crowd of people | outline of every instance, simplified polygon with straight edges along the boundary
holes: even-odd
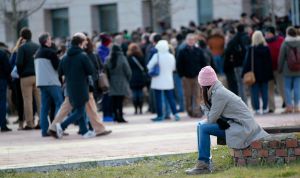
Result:
[[[68,133],[63,132],[72,122],[79,125],[79,133],[85,138],[109,134],[111,131],[106,129],[102,122],[112,120],[119,123],[128,123],[123,114],[123,104],[125,98],[130,98],[134,107],[134,114],[143,114],[144,102],[148,105],[147,112],[156,113],[156,117],[151,120],[155,122],[170,119],[171,112],[175,121],[181,120],[178,113],[185,112],[192,118],[200,118],[205,114],[199,107],[204,102],[203,89],[198,83],[198,73],[204,66],[211,66],[216,72],[219,81],[232,92],[239,96],[246,105],[250,103],[255,114],[275,113],[276,108],[274,97],[277,92],[282,100],[283,113],[299,113],[300,87],[300,30],[296,27],[288,26],[288,22],[278,20],[278,28],[273,27],[268,19],[263,21],[254,16],[249,17],[244,12],[239,21],[226,21],[221,19],[202,25],[197,26],[194,22],[190,22],[189,27],[181,27],[180,30],[167,29],[160,33],[148,30],[138,29],[129,34],[127,30],[116,34],[100,33],[94,33],[90,36],[82,31],[65,40],[51,38],[50,34],[45,32],[38,37],[39,44],[32,41],[31,31],[27,28],[23,28],[20,32],[20,36],[14,48],[10,50],[3,44],[0,51],[0,118],[1,132],[12,131],[7,126],[7,102],[6,97],[8,87],[12,92],[11,97],[18,114],[19,130],[41,129],[41,135],[45,137],[51,135],[59,139]],[[252,71],[255,76],[255,83],[247,86],[243,81],[244,74]],[[109,89],[99,87],[100,74],[106,74],[109,84]],[[98,111],[103,112],[103,119],[98,115]],[[35,121],[35,114],[40,120]],[[250,94],[251,102],[247,101]],[[262,108],[260,102],[262,98]]]

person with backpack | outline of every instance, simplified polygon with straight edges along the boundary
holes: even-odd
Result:
[[[225,54],[226,52],[228,57],[229,55],[229,59],[234,67],[234,71],[237,83],[238,89],[238,94],[247,105],[247,99],[244,86],[242,79],[242,73],[245,55],[246,55],[246,50],[248,46],[249,46],[251,41],[249,36],[245,31],[245,26],[241,24],[237,26],[237,32],[233,39],[228,43],[227,48]]]
[[[291,112],[299,113],[300,111],[299,107],[300,95],[300,38],[298,35],[297,37],[297,32],[296,28],[292,27],[288,27],[286,31],[286,37],[282,45],[280,50],[279,61],[278,65],[279,73],[282,73],[284,77],[284,88],[286,107],[283,113],[293,113]],[[292,100],[292,96],[293,96],[294,102],[293,104]]]

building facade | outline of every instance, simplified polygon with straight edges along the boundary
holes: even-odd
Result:
[[[55,37],[67,37],[79,31],[87,32],[89,34],[96,32],[106,32],[113,33],[125,30],[131,31],[141,27],[150,27],[158,31],[161,26],[166,27],[171,27],[177,29],[181,26],[186,25],[191,21],[198,23],[204,23],[211,20],[220,18],[227,19],[239,19],[242,12],[246,12],[250,14],[253,12],[258,12],[266,15],[269,7],[269,5],[260,0],[172,0],[51,0],[47,0],[45,4],[37,11],[24,20],[20,26],[28,26],[33,32],[33,39],[36,40],[38,35],[45,31],[49,32]],[[0,41],[8,42],[12,42],[11,31],[4,23],[0,22]],[[289,8],[288,1],[282,0],[276,0],[275,3],[278,8],[275,12],[279,16],[287,14]],[[22,9],[26,12],[26,6]]]

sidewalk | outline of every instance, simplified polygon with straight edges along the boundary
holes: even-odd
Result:
[[[196,127],[200,119],[191,119],[187,117],[185,113],[181,114],[182,120],[176,123],[174,120],[156,123],[149,121],[155,116],[150,114],[140,115],[133,115],[133,109],[130,107],[125,109],[125,118],[130,122],[127,124],[120,124],[110,123],[106,124],[108,129],[112,129],[113,133],[107,136],[93,138],[91,139],[84,139],[77,135],[78,128],[74,126],[69,127],[67,131],[70,135],[58,140],[51,137],[42,138],[39,130],[29,131],[17,131],[17,125],[9,125],[15,131],[7,133],[0,133],[0,169],[9,169],[40,166],[73,163],[127,158],[131,158],[147,156],[193,152],[197,152]],[[256,119],[260,125],[264,127],[275,126],[300,125],[300,114],[283,115],[279,114],[271,114],[269,115],[257,116]],[[212,144],[216,146],[216,138],[213,138]],[[16,118],[14,117],[9,118],[11,124]]]

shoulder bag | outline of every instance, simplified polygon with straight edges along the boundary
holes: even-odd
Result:
[[[243,79],[243,83],[248,86],[252,86],[256,81],[255,75],[254,72],[254,48],[253,46],[251,53],[251,70],[249,72],[245,73]]]

